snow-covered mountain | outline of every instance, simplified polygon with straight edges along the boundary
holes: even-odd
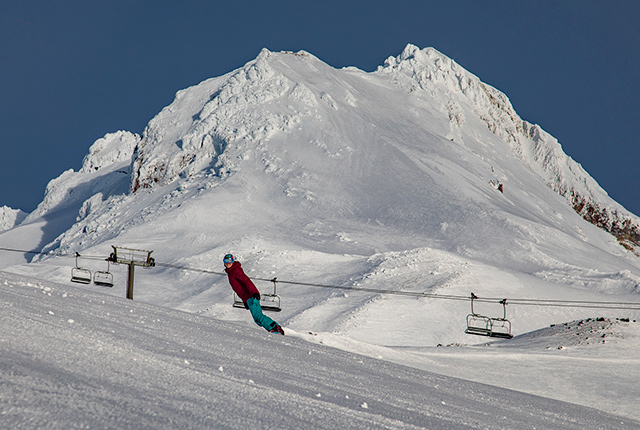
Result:
[[[28,214],[18,209],[13,209],[5,205],[5,206],[0,207],[0,232],[11,229],[22,222]]]
[[[339,179],[385,178],[375,169],[408,170],[404,159],[394,164],[397,156],[408,158],[417,177],[409,177],[411,186],[438,172],[434,167],[414,166],[433,155],[455,160],[455,152],[467,150],[480,164],[464,163],[465,171],[473,174],[496,187],[509,188],[517,173],[507,171],[496,155],[514,157],[536,174],[551,188],[564,197],[586,218],[611,232],[627,231],[623,239],[630,245],[640,243],[638,220],[613,201],[579,165],[564,153],[558,141],[537,126],[521,120],[505,95],[480,80],[434,49],[421,50],[409,44],[400,56],[389,58],[375,74],[364,74],[357,70],[334,70],[306,52],[277,54],[264,50],[256,60],[235,73],[208,81],[178,94],[175,101],[150,123],[136,154],[132,179],[132,191],[158,184],[168,184],[180,176],[188,176],[210,165],[218,173],[233,170],[236,164],[222,157],[229,143],[253,142],[235,156],[263,155],[261,167],[276,172],[280,166],[270,158],[277,154],[295,151],[285,165],[298,164],[308,176],[311,169],[339,168]],[[351,171],[355,163],[362,163],[364,159],[372,171]],[[304,184],[295,184],[306,193],[309,198],[315,191]],[[486,128],[501,140],[499,144],[486,136]],[[390,142],[395,154],[385,153],[384,146]],[[364,192],[379,201],[379,196],[366,188]],[[292,179],[287,175],[286,183],[281,180],[278,186],[288,186]],[[304,182],[321,182],[311,176]],[[302,152],[313,161],[300,159]],[[485,137],[471,131],[484,130]],[[458,178],[453,175],[447,180],[457,182]],[[410,151],[422,151],[422,157]],[[282,144],[270,141],[282,139]]]
[[[503,93],[491,87],[436,50],[408,45],[398,57],[391,57],[371,74],[352,67],[337,70],[307,52],[262,52],[242,68],[178,92],[174,101],[149,122],[142,136],[125,131],[113,132],[93,143],[78,173],[71,169],[49,183],[43,202],[25,220],[0,234],[0,248],[51,252],[47,255],[0,251],[0,269],[68,285],[76,251],[86,257],[77,263],[93,271],[105,270],[112,245],[151,250],[158,266],[136,273],[134,299],[222,320],[251,323],[247,312],[231,307],[231,294],[225,278],[218,275],[224,253],[235,253],[263,292],[273,287],[262,279],[300,282],[308,285],[277,284],[284,308],[276,317],[288,330],[314,333],[338,346],[378,354],[379,348],[426,353],[437,344],[456,345],[483,341],[463,333],[469,302],[371,292],[394,290],[445,295],[544,299],[637,302],[640,288],[640,219],[615,202],[541,127],[521,120]],[[636,310],[511,305],[507,310],[516,335],[557,324],[594,317],[640,317]],[[108,293],[124,297],[126,269],[110,266],[117,283]],[[479,312],[501,316],[501,306],[479,303]],[[344,286],[346,291],[307,285]],[[546,379],[543,365],[538,378]]]
[[[491,279],[484,285],[463,278],[472,264],[592,291],[623,294],[636,291],[640,282],[640,263],[634,252],[640,220],[610,198],[581,167],[563,152],[559,143],[539,127],[520,119],[504,94],[486,84],[435,49],[407,46],[399,56],[390,58],[372,74],[354,68],[334,69],[307,52],[262,52],[242,68],[178,92],[174,101],[150,121],[142,136],[123,131],[107,135],[93,144],[79,172],[69,170],[49,183],[43,203],[18,226],[0,235],[0,243],[21,249],[53,251],[64,254],[108,254],[113,244],[152,249],[158,261],[216,269],[222,253],[236,252],[259,274],[276,273],[282,277],[350,286],[364,284],[395,289],[481,291],[507,297],[528,292],[527,282],[501,283]],[[204,279],[183,286],[170,303],[191,310],[215,300]],[[39,269],[61,280],[67,277],[66,270],[50,274],[60,261],[37,257]],[[181,275],[167,271],[163,283],[185,282]],[[18,255],[4,260],[4,267],[32,259]],[[605,231],[625,232],[619,243]],[[604,230],[584,221],[594,217]],[[309,306],[301,303],[297,315]]]
[[[19,225],[1,234],[0,243],[20,249],[53,251],[74,256],[75,252],[108,254],[112,243],[152,249],[158,261],[216,268],[221,254],[235,251],[259,273],[275,273],[297,279],[310,271],[314,280],[350,286],[366,283],[395,289],[414,288],[420,291],[486,289],[504,296],[527,291],[527,285],[503,285],[491,279],[489,287],[462,279],[469,265],[479,265],[594,291],[625,294],[636,290],[640,281],[639,259],[634,254],[640,220],[610,198],[581,167],[563,152],[559,143],[539,127],[520,119],[504,94],[486,84],[435,49],[407,46],[399,56],[390,58],[372,74],[354,68],[334,69],[307,52],[262,52],[242,68],[178,92],[174,101],[150,121],[142,136],[122,131],[107,135],[93,144],[79,172],[67,171],[48,185],[43,203]],[[194,289],[171,300],[178,306],[194,310],[194,294],[206,293],[206,280],[203,285],[188,284],[180,291]],[[2,259],[5,267],[32,260],[30,255]],[[58,262],[37,256],[41,269],[50,272]],[[166,283],[182,282],[181,276],[167,274]],[[406,278],[395,284],[390,272]],[[607,231],[617,233],[625,249]]]

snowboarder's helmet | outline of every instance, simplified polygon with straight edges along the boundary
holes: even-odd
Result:
[[[224,264],[231,263],[233,263],[235,260],[234,256],[232,254],[228,254],[224,256],[223,261]]]

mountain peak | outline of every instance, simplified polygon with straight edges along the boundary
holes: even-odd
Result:
[[[567,200],[560,212],[576,210],[610,232],[621,231],[634,243],[637,221],[606,194],[582,168],[563,152],[559,143],[539,127],[520,119],[505,94],[486,84],[437,50],[410,45],[371,74],[355,68],[335,69],[305,51],[275,53],[265,49],[241,68],[177,92],[175,99],[149,122],[142,137],[124,131],[106,135],[92,146],[80,172],[67,172],[51,182],[43,203],[31,217],[41,216],[53,207],[73,207],[78,225],[108,206],[107,200],[121,190],[127,173],[130,198],[140,198],[139,190],[160,191],[174,182],[176,190],[196,178],[206,182],[202,188],[232,183],[245,211],[287,208],[286,215],[278,216],[302,225],[310,212],[315,217],[369,229],[369,223],[396,230],[392,236],[422,243],[446,243],[449,249],[466,249],[469,254],[491,258],[482,248],[485,241],[510,243],[521,220],[504,229],[504,216],[529,219],[532,213],[548,212],[558,194]],[[478,211],[501,214],[505,211],[511,215],[477,217]],[[557,227],[558,221],[540,214],[545,223]],[[99,230],[77,226],[73,232]],[[73,239],[60,237],[60,242],[73,243]],[[473,238],[461,232],[472,230]]]
[[[274,170],[273,151],[283,150],[290,154],[291,146],[278,149],[269,142],[274,137],[301,144],[301,140],[335,142],[333,152],[353,151],[360,143],[341,131],[326,127],[337,121],[360,127],[369,122],[374,125],[390,121],[405,108],[395,109],[394,115],[384,110],[384,116],[364,119],[365,104],[389,104],[392,97],[396,104],[420,103],[420,108],[444,113],[448,128],[429,130],[446,139],[472,142],[468,131],[479,123],[499,139],[494,150],[509,152],[523,162],[552,189],[566,199],[570,206],[585,206],[585,200],[608,218],[609,232],[633,218],[621,206],[614,202],[582,168],[563,152],[559,143],[540,128],[521,119],[505,94],[487,84],[432,47],[421,49],[409,43],[397,57],[389,57],[375,73],[366,73],[352,68],[336,70],[305,51],[275,53],[264,48],[256,58],[235,71],[179,92],[174,101],[151,121],[133,156],[131,191],[170,183],[181,177],[189,177],[203,170],[212,171],[217,177],[240,169],[246,159],[264,159],[261,169]],[[378,100],[374,97],[362,98],[357,94],[377,94],[376,88],[385,88],[389,93]],[[398,127],[420,111],[414,109],[397,118]],[[435,121],[428,114],[422,120]],[[289,163],[301,162],[292,158]],[[373,134],[370,139],[381,139]]]
[[[386,61],[391,61],[395,60],[396,63],[409,60],[414,59],[418,62],[424,65],[433,61],[435,58],[450,59],[435,49],[431,47],[427,47],[422,49],[415,45],[409,43],[403,50],[401,54],[396,57],[391,57]]]
[[[286,76],[278,69],[285,69],[291,73],[291,68],[282,64],[283,59],[294,58],[310,59],[314,57],[304,51],[275,53],[263,48],[258,57],[240,68],[219,78],[213,78],[178,93],[174,101],[150,122],[134,156],[132,191],[170,183],[180,176],[189,176],[205,168],[222,169],[220,156],[230,142],[242,140],[257,141],[267,138],[277,131],[288,130],[304,113],[298,107],[305,109],[315,103],[315,98],[295,76]]]

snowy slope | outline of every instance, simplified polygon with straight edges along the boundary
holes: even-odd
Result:
[[[230,307],[231,295],[226,279],[210,271],[221,271],[221,256],[230,251],[238,256],[251,277],[348,287],[468,296],[472,291],[482,297],[639,302],[640,259],[606,231],[627,220],[637,226],[640,221],[614,201],[544,130],[519,118],[505,96],[433,49],[420,50],[410,45],[397,57],[391,57],[373,74],[353,68],[334,69],[307,52],[263,52],[240,69],[183,90],[148,125],[142,136],[121,132],[109,134],[92,146],[79,172],[67,171],[50,183],[43,203],[19,225],[0,234],[0,247],[53,252],[46,256],[0,251],[0,269],[68,285],[76,251],[86,257],[78,263],[92,271],[103,270],[112,245],[152,250],[158,266],[135,274],[135,300],[221,320],[251,324],[248,312]],[[527,348],[464,353],[447,365],[449,353],[435,345],[479,344],[485,339],[463,334],[470,303],[279,283],[283,309],[275,319],[302,337],[423,369],[425,355],[439,372],[634,416],[634,402],[621,393],[596,391],[583,401],[574,397],[603,363],[597,360],[575,379],[583,383],[550,392],[546,387],[574,367],[549,372],[546,364],[564,360],[573,363],[601,352],[601,346],[569,359],[549,354],[534,363],[536,383],[496,372],[496,356],[509,356],[515,375],[519,357],[539,354]],[[507,309],[516,335],[571,321],[598,317],[639,319],[639,311],[511,305]],[[126,267],[111,267],[117,285],[107,293],[124,298]],[[601,218],[602,229],[588,222],[573,209],[578,197],[589,200],[582,208]],[[625,385],[625,367],[637,366],[637,360],[619,362],[609,379]],[[500,317],[501,306],[484,303],[480,312]],[[263,293],[272,287],[268,282],[256,281]]]
[[[48,184],[43,202],[31,213],[21,217],[21,222],[2,234],[1,247],[31,251],[39,251],[52,248],[47,246],[68,229],[72,229],[90,215],[106,207],[105,201],[113,196],[121,196],[127,191],[131,157],[139,136],[126,132],[108,133],[104,138],[98,139],[91,147],[88,155],[84,158],[82,167],[79,172],[68,170]],[[34,255],[7,253],[2,256],[2,266],[30,262]],[[82,230],[86,232],[86,226],[81,226]]]
[[[44,281],[33,283],[28,279],[2,273],[0,277],[0,300],[5,308],[0,317],[5,328],[0,336],[3,347],[0,356],[0,412],[5,428],[231,428],[339,428],[520,429],[550,428],[575,429],[621,429],[640,428],[640,422],[579,406],[430,373],[304,342],[295,336],[266,335],[251,328]]]

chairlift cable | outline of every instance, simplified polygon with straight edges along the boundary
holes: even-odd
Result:
[[[598,309],[633,310],[640,310],[640,302],[607,302],[560,300],[540,299],[517,299],[509,298],[506,304],[515,305],[553,307],[570,307]],[[469,296],[451,295],[415,292],[399,290],[380,289],[352,286],[341,286],[291,281],[278,279],[278,283],[293,285],[344,290],[353,291],[369,292],[383,294],[397,295],[448,300],[467,301],[471,300]],[[209,270],[169,264],[163,263],[156,263],[156,265],[175,269],[220,275],[226,275],[225,273]],[[501,304],[504,298],[494,298],[476,297],[476,302]],[[270,279],[255,277],[251,278],[258,281],[272,282],[274,279]]]
[[[47,253],[40,251],[29,251],[10,248],[8,248],[0,247],[0,251],[17,252],[17,253],[28,254],[41,255],[60,256],[71,257],[75,257],[75,255],[56,253],[55,252]]]
[[[99,256],[95,256],[80,254],[76,252],[72,254],[68,254],[56,252],[51,251],[51,252],[36,251],[32,250],[31,251],[0,247],[0,251],[15,252],[25,254],[39,255],[59,257],[67,257],[76,258],[76,256],[83,259],[98,260],[105,260],[105,257]]]
[[[398,290],[380,289],[352,286],[342,286],[323,284],[308,283],[304,282],[282,280],[278,279],[277,282],[283,284],[314,287],[334,289],[358,291],[398,295],[433,298],[456,300],[465,301],[470,299],[466,296],[450,295],[446,295],[406,291]],[[226,273],[218,272],[209,270],[169,264],[163,263],[156,263],[157,266],[190,271],[226,276]],[[257,277],[252,277],[252,279],[258,281],[273,282],[273,278],[270,279]]]
[[[609,302],[541,299],[509,298],[507,305],[554,307],[565,307],[599,309],[628,310],[640,310],[640,302]],[[468,301],[472,299],[468,296],[439,294],[385,289],[381,289],[353,286],[343,286],[292,281],[278,279],[277,283],[302,286],[384,294],[436,299],[462,301]],[[105,257],[79,254],[66,254],[53,252],[31,251],[0,247],[0,251],[19,252],[19,253],[62,257],[76,257],[93,260],[105,260]],[[226,276],[226,273],[205,269],[173,264],[156,262],[156,266],[179,270]],[[475,297],[475,302],[501,304],[504,298],[484,297]],[[273,278],[269,279],[256,277],[251,278],[258,281],[273,282]]]

